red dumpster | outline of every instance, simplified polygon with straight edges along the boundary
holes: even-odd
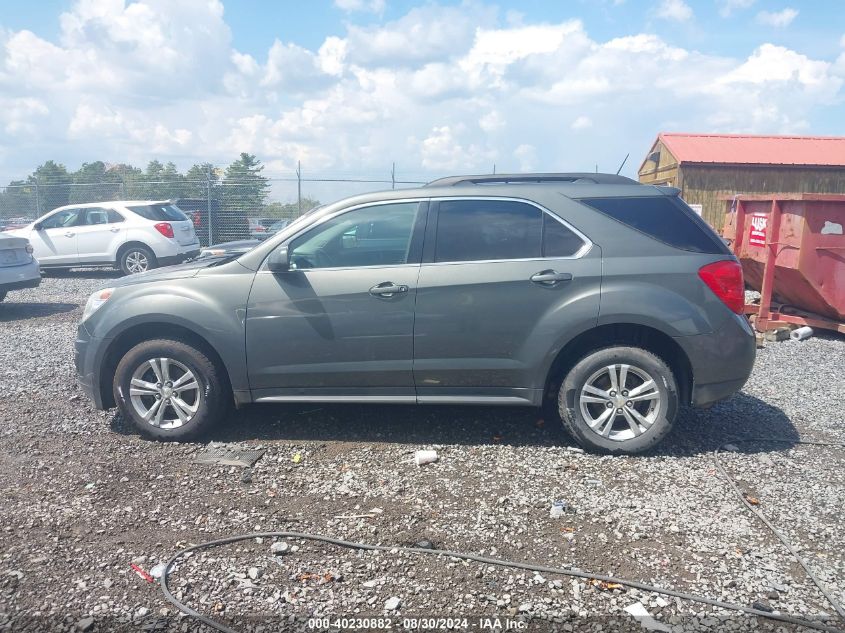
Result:
[[[732,248],[742,265],[746,282],[762,294],[760,305],[750,304],[745,307],[748,313],[757,313],[756,328],[761,331],[792,323],[845,332],[845,195],[806,194],[782,194],[740,195],[726,199],[726,212],[722,235],[731,242]],[[772,300],[782,305],[773,310]]]

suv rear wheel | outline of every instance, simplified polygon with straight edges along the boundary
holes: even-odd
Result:
[[[592,451],[613,454],[634,454],[648,449],[656,444],[669,432],[678,412],[678,392],[677,383],[672,371],[663,360],[642,348],[618,346],[593,351],[578,362],[563,379],[558,396],[558,411],[565,428],[581,446]]]
[[[125,419],[129,420],[141,435],[150,439],[184,441],[193,439],[205,433],[224,417],[228,410],[227,383],[218,367],[205,353],[181,341],[164,339],[141,342],[128,351],[118,364],[113,384],[114,397]]]
[[[143,272],[155,268],[157,264],[156,258],[153,252],[145,246],[139,245],[126,248],[121,254],[119,258],[118,264],[123,273],[127,275]]]

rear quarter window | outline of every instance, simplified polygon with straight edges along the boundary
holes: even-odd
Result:
[[[656,196],[655,197],[617,198],[589,198],[579,200],[594,209],[636,230],[673,247],[687,251],[711,254],[729,254],[728,248],[717,234],[678,197]]]
[[[146,219],[156,221],[188,221],[188,217],[176,206],[171,204],[153,204],[149,205],[137,205],[127,206],[128,209]]]

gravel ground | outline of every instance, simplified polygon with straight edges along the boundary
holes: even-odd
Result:
[[[634,458],[593,456],[575,449],[565,435],[528,409],[323,405],[257,406],[240,411],[209,440],[267,451],[252,470],[192,463],[204,445],[148,443],[130,432],[113,412],[96,412],[75,385],[72,356],[75,327],[88,293],[108,283],[111,273],[75,272],[46,278],[38,289],[12,293],[0,307],[0,526],[0,630],[208,630],[198,622],[178,615],[159,590],[129,569],[132,562],[148,571],[188,544],[254,531],[297,531],[394,546],[427,541],[445,549],[611,574],[746,605],[762,600],[783,613],[825,618],[833,609],[773,535],[742,506],[715,469],[712,451],[724,442],[751,436],[845,442],[843,416],[845,338],[820,334],[804,342],[769,343],[759,354],[754,374],[741,394],[706,411],[686,411],[667,440],[652,453]],[[404,618],[456,618],[471,631],[498,624],[501,630],[642,630],[622,608],[640,601],[667,631],[798,630],[789,626],[640,591],[600,587],[586,581],[421,555],[356,551],[289,538],[287,553],[271,556],[272,539],[251,540],[191,555],[171,575],[175,593],[198,611],[244,629],[308,628],[308,617],[325,617],[349,630],[368,622],[333,618],[387,617],[394,628],[429,628],[439,622],[404,622]],[[839,600],[845,601],[845,530],[841,529],[845,483],[842,449],[751,442],[724,456],[725,467],[801,552]],[[436,448],[441,461],[419,468],[410,463],[414,450]],[[550,504],[564,499],[572,509],[557,520],[549,517]],[[828,624],[845,627],[833,616]]]

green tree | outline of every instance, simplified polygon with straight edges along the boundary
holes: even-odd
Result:
[[[298,202],[286,203],[277,202],[267,204],[262,213],[263,217],[283,219],[294,219],[300,215]],[[309,197],[302,197],[302,214],[320,205],[320,201]]]
[[[180,173],[173,162],[169,162],[164,165],[160,175],[160,183],[156,190],[156,197],[163,199],[177,199],[182,197],[186,197],[185,193],[186,189],[185,176]]]
[[[184,197],[191,198],[205,198],[209,192],[209,179],[211,186],[211,196],[215,197],[220,181],[221,172],[210,163],[196,164],[189,168],[185,175]]]
[[[159,200],[183,197],[185,188],[184,176],[178,170],[174,163],[170,162],[164,164],[154,159],[149,162],[145,170],[134,178],[128,190],[128,197],[135,199],[154,199]]]
[[[36,208],[36,199],[35,186],[28,184],[22,180],[15,180],[10,182],[5,189],[0,189],[0,217],[7,218],[25,217],[34,219],[37,215]]]
[[[131,166],[125,165],[108,166],[102,161],[95,161],[90,163],[84,163],[72,176],[73,184],[70,195],[69,203],[80,203],[95,202],[119,199],[125,197],[124,176],[126,169],[135,170]]]
[[[247,153],[241,153],[239,158],[229,165],[225,172],[223,184],[223,201],[227,211],[236,211],[242,214],[253,216],[260,214],[263,209],[267,198],[269,187],[268,179],[262,175],[264,167],[255,156]]]
[[[37,193],[39,210],[42,214],[69,203],[72,178],[64,165],[49,160],[37,167],[27,180],[27,184],[37,185],[38,189]]]

